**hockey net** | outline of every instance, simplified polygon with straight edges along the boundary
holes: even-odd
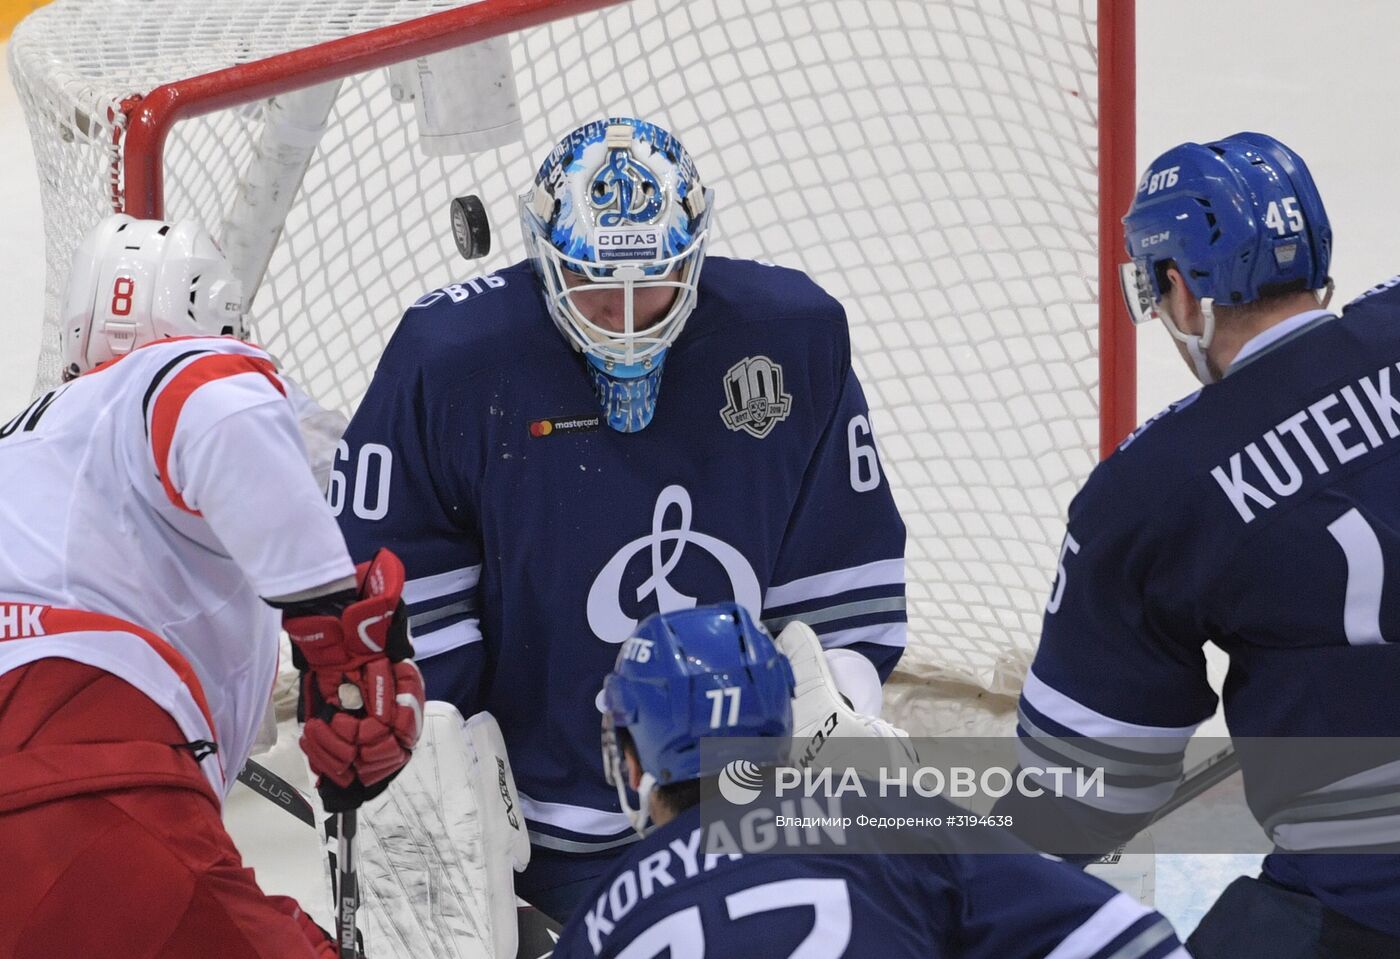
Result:
[[[1100,385],[1100,193],[1100,33],[1105,12],[1132,5],[1075,0],[645,0],[592,10],[614,0],[490,0],[464,9],[443,0],[59,0],[27,18],[12,38],[8,63],[30,125],[44,197],[48,313],[37,385],[50,386],[59,374],[56,317],[71,254],[86,228],[112,209],[200,220],[230,249],[249,228],[245,208],[281,191],[286,213],[260,221],[271,255],[251,308],[254,333],[322,403],[352,411],[404,306],[422,292],[519,259],[522,250],[513,202],[554,140],[587,118],[626,112],[655,120],[681,136],[718,196],[715,252],[801,267],[843,302],[850,316],[855,361],[871,403],[883,461],[909,529],[908,558],[911,646],[901,669],[905,720],[931,688],[989,697],[1015,693],[1032,654],[1069,498],[1097,459],[1100,438],[1132,423],[1131,382]],[[467,156],[431,157],[420,151],[414,111],[385,65],[506,29],[524,136]],[[459,261],[448,230],[448,200],[469,192],[485,199],[496,238],[491,256],[476,266]],[[325,92],[325,132],[301,141],[277,111],[319,84]],[[213,97],[154,139],[143,125],[173,83],[187,107],[195,89]],[[270,185],[251,172],[273,152],[301,147],[310,159],[300,183]],[[349,59],[321,45],[350,36],[364,40]],[[220,76],[256,79],[255,84],[223,90]],[[460,32],[462,10],[476,14],[474,32]]]

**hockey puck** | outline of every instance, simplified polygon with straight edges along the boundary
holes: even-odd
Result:
[[[485,208],[480,199],[475,195],[453,198],[450,205],[451,223],[453,237],[460,254],[466,259],[471,260],[486,256],[490,251],[490,233],[489,222]]]

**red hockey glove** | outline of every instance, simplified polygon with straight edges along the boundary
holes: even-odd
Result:
[[[307,615],[285,618],[283,624],[292,639],[295,664],[302,671],[298,718],[305,722],[301,745],[318,777],[317,788],[329,813],[353,809],[382,792],[407,761],[421,733],[424,688],[422,676],[411,660],[412,650],[407,633],[407,621],[401,597],[405,574],[401,561],[388,549],[381,549],[371,562],[357,566],[357,599],[345,606],[339,615]]]

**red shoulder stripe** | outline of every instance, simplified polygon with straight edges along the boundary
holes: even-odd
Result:
[[[168,498],[178,508],[197,515],[197,511],[190,509],[172,483],[168,474],[168,460],[180,414],[187,400],[200,387],[215,380],[252,372],[262,375],[284,396],[285,389],[276,375],[275,366],[268,360],[243,354],[215,354],[202,355],[190,363],[172,377],[155,399],[150,424],[150,441],[158,474]]]

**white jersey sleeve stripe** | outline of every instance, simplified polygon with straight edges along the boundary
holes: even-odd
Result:
[[[1116,950],[1101,959],[1138,959],[1159,948],[1175,938],[1175,933],[1169,921],[1164,916],[1150,925]]]
[[[408,606],[472,589],[477,586],[482,568],[479,564],[474,566],[464,567],[426,576],[409,579],[405,584],[402,597]]]
[[[464,620],[435,629],[430,627],[425,631],[410,630],[416,660],[420,660],[483,641],[478,618]]]
[[[1107,902],[1087,920],[1060,942],[1058,946],[1047,955],[1045,959],[1095,959],[1106,945],[1119,936],[1133,924],[1152,912],[1150,908],[1140,903],[1125,893],[1120,892]]]
[[[903,647],[907,645],[907,623],[897,622],[857,627],[824,633],[817,629],[818,636],[824,648],[844,647],[860,643],[894,647]]]
[[[1182,749],[1199,724],[1180,727],[1167,727],[1143,725],[1115,719],[1081,704],[1043,682],[1032,669],[1027,675],[1021,695],[1037,712],[1082,736],[1098,739],[1152,737],[1142,743],[1141,751],[1168,753]]]
[[[901,586],[906,581],[903,557],[875,561],[862,565],[808,576],[769,588],[764,598],[764,609],[769,610],[797,603],[835,595],[852,590],[880,586]]]
[[[1281,849],[1292,851],[1317,851],[1329,849],[1356,849],[1369,846],[1392,847],[1400,836],[1400,814],[1359,818],[1285,823],[1274,826],[1269,832],[1269,838]]]
[[[777,618],[765,619],[764,624],[775,635],[793,621],[798,620],[814,628],[819,624],[856,617],[882,613],[906,611],[906,599],[902,596],[893,596],[840,604]]]
[[[535,800],[521,792],[520,797],[522,810],[527,820],[584,835],[609,837],[633,829],[625,813],[564,803]]]
[[[1088,781],[1095,772],[1092,767],[1073,767],[1075,776],[1065,775],[1062,780],[1047,772],[1037,772],[1048,767],[1046,760],[1026,748],[1023,742],[1017,745],[1018,759],[1026,778],[1053,795],[1058,787],[1065,797],[1094,809],[1118,815],[1142,815],[1154,812],[1173,797],[1178,781],[1161,782],[1145,787],[1126,787],[1100,780]],[[1081,775],[1086,782],[1085,792],[1081,795],[1078,790]]]

